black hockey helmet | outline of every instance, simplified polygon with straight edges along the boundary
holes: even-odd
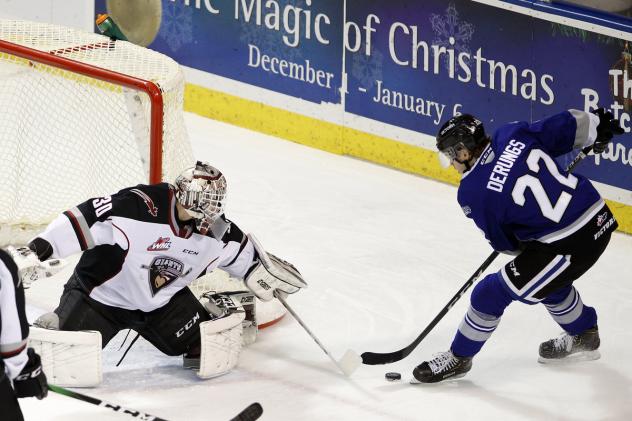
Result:
[[[450,118],[440,129],[436,138],[437,144],[437,149],[451,161],[456,159],[458,150],[465,148],[472,152],[478,146],[485,143],[487,139],[482,122],[469,114],[464,114]]]

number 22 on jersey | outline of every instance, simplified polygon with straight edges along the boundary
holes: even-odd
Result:
[[[540,209],[544,217],[556,222],[560,221],[572,198],[572,195],[565,191],[562,192],[555,204],[551,202],[540,180],[532,175],[527,174],[518,178],[512,192],[512,197],[515,203],[520,206],[524,206],[526,201],[525,192],[527,188],[531,190]],[[571,174],[565,176],[561,174],[554,160],[540,149],[533,149],[526,160],[528,168],[535,173],[540,173],[540,161],[544,162],[546,168],[559,183],[574,190],[579,180]]]

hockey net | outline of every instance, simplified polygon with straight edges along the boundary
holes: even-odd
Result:
[[[123,41],[113,41],[105,36],[50,24],[0,19],[0,130],[0,245],[25,244],[63,211],[92,197],[108,195],[122,188],[148,182],[173,181],[182,170],[194,162],[183,118],[184,76],[178,63],[163,54]],[[198,298],[206,291],[245,290],[243,282],[230,278],[225,272],[216,271],[192,283],[190,288]],[[41,307],[50,310],[55,305],[68,274],[63,272],[45,285],[35,284],[27,295]],[[258,303],[262,325],[274,322],[286,312],[279,306]]]
[[[183,74],[178,64],[162,54],[122,41],[113,41],[105,36],[49,24],[12,20],[0,20],[0,123],[0,198],[0,244],[23,243],[44,227],[61,212],[91,197],[107,195],[122,188],[141,183],[173,180],[177,174],[192,163],[193,158],[184,123],[182,110],[184,86]]]

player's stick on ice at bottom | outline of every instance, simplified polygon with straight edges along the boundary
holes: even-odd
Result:
[[[166,419],[158,417],[135,410],[122,407],[121,405],[106,402],[100,399],[89,396],[61,387],[49,384],[48,389],[53,392],[79,400],[98,406],[111,409],[116,412],[130,416],[141,420],[150,421],[167,421]]]
[[[263,409],[260,403],[254,402],[247,407],[243,410],[237,415],[229,421],[254,421],[260,418],[263,413]]]
[[[357,368],[362,363],[362,359],[353,350],[347,350],[345,354],[340,361],[337,361],[310,330],[301,319],[287,303],[282,295],[284,295],[275,293],[275,296],[304,329],[331,360],[340,370],[345,376],[349,377]]]

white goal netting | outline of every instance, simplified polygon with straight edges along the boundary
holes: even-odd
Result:
[[[170,181],[184,168],[192,164],[193,159],[183,119],[184,78],[179,65],[167,56],[123,41],[111,41],[108,37],[50,24],[11,20],[0,20],[0,161],[0,244],[25,242],[61,212],[91,197],[109,194],[123,187],[150,181],[152,169],[155,181],[163,180]],[[160,89],[148,93],[143,90],[147,81]]]

